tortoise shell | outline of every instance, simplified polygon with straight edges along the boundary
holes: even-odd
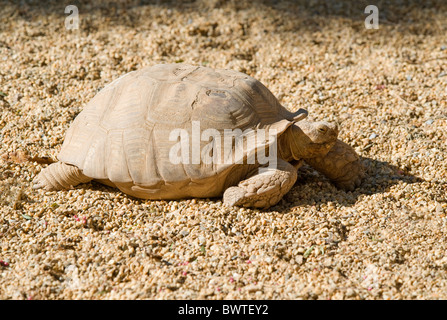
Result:
[[[60,161],[76,166],[82,170],[85,175],[94,179],[109,181],[118,186],[125,185],[129,188],[133,186],[141,186],[147,188],[179,182],[188,183],[215,177],[235,165],[232,161],[207,163],[194,161],[174,163],[170,160],[170,153],[179,140],[172,138],[172,133],[179,130],[187,132],[190,138],[195,134],[193,125],[199,125],[201,132],[208,129],[222,134],[221,138],[212,137],[211,141],[199,141],[196,146],[193,142],[189,147],[189,155],[193,156],[198,143],[202,152],[209,152],[220,138],[224,144],[224,131],[238,129],[246,135],[254,134],[257,129],[276,130],[278,137],[296,120],[305,117],[305,111],[301,109],[296,113],[289,112],[262,83],[244,73],[228,70],[216,70],[206,67],[183,64],[161,64],[128,73],[105,87],[91,100],[76,118],[69,129],[58,157]],[[235,155],[238,148],[243,148],[244,159],[258,149],[267,147],[269,142],[259,139],[255,143],[248,145],[233,143],[231,148],[222,148],[221,159],[227,159]]]

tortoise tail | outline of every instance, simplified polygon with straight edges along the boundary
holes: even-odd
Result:
[[[33,181],[33,189],[37,189],[42,188],[49,191],[56,190],[68,189],[81,183],[85,183],[92,180],[92,179],[84,175],[80,169],[75,166],[70,165],[62,162],[58,162],[50,165],[44,169],[37,175]]]

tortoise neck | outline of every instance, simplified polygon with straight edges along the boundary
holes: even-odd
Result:
[[[301,159],[295,152],[292,151],[297,151],[297,146],[295,142],[294,136],[298,133],[299,129],[294,125],[291,125],[289,128],[288,127],[282,136],[278,144],[279,146],[279,154],[281,158],[282,159],[288,162]]]

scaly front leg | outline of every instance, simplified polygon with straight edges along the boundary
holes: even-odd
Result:
[[[329,178],[338,187],[351,191],[360,185],[366,174],[365,169],[361,163],[359,157],[353,148],[339,139],[326,156],[315,158],[305,160],[309,165]]]
[[[231,206],[238,206],[262,208],[268,208],[279,202],[282,198],[292,187],[296,181],[297,177],[297,171],[298,163],[293,165],[279,158],[278,160],[276,168],[260,168],[264,170],[248,179],[242,181],[236,186],[230,187],[224,192],[223,199],[224,204]]]

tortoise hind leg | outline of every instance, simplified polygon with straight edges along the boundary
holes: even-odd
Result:
[[[223,199],[224,204],[231,206],[238,206],[262,208],[266,209],[278,203],[282,198],[293,186],[297,178],[297,167],[279,158],[276,169],[272,168],[266,168],[261,172],[247,179],[242,181],[236,186],[230,187],[224,192]]]
[[[58,162],[50,165],[44,169],[37,175],[33,181],[33,189],[38,189],[42,188],[49,191],[55,190],[59,190],[68,189],[79,184],[88,182],[92,180],[92,179],[84,175],[80,169],[75,166],[70,165],[62,162]]]

